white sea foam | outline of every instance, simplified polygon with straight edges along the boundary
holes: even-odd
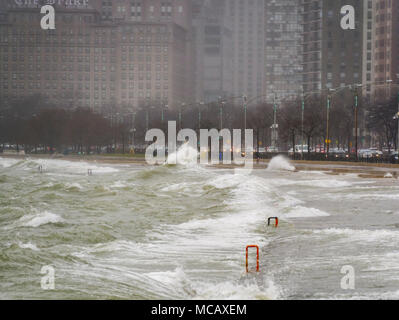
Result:
[[[224,174],[222,175],[216,176],[216,177],[210,180],[206,183],[207,185],[215,187],[217,189],[222,189],[235,187],[239,185],[242,181],[244,179],[248,179],[248,177],[243,175],[238,175]]]
[[[169,185],[162,188],[161,189],[162,192],[168,192],[178,193],[179,196],[185,195],[189,195],[191,197],[199,197],[203,194],[204,190],[202,189],[203,185],[203,184],[196,182],[181,182],[183,183],[178,183]]]
[[[303,180],[277,179],[273,179],[269,181],[272,185],[281,186],[302,186],[320,188],[338,188],[349,187],[353,185],[353,183],[348,181],[341,180],[335,179],[329,179],[307,180]]]
[[[58,215],[52,213],[47,211],[42,212],[30,214],[26,215],[19,219],[19,223],[23,226],[26,227],[31,227],[35,228],[43,225],[50,224],[60,223],[64,222],[64,219]]]
[[[9,158],[6,158],[0,157],[0,167],[7,168],[8,168],[16,164],[21,161],[21,160]]]
[[[297,172],[299,172],[299,173],[308,175],[312,174],[319,175],[326,175],[327,171],[323,171],[311,170],[302,170]]]
[[[301,200],[287,194],[282,196],[282,199],[279,199],[278,204],[279,207],[282,207],[291,208],[298,205],[303,204],[304,204],[304,201]]]
[[[373,193],[357,193],[341,194],[337,194],[327,193],[329,194],[325,194],[326,197],[327,195],[329,199],[337,199],[358,200],[363,200],[361,199],[370,200],[399,200],[399,194],[393,194]]]
[[[188,143],[184,143],[177,151],[176,153],[173,153],[169,155],[167,160],[167,164],[172,164],[177,163],[178,165],[191,166],[196,166],[198,163],[198,151],[190,146]]]
[[[313,186],[316,188],[339,188],[348,187],[352,186],[352,183],[348,181],[345,181],[333,179],[329,179],[327,180],[317,180],[309,181],[305,182],[299,181],[299,185]]]
[[[220,299],[225,300],[275,300],[280,298],[282,290],[270,279],[264,278],[261,288],[255,281],[249,281],[242,283],[227,282],[217,283],[194,283],[194,287],[197,293],[194,299],[203,300],[216,300]]]
[[[28,243],[23,243],[21,242],[18,244],[20,248],[25,249],[29,249],[33,251],[40,251],[40,249],[38,249],[36,245],[30,242]]]
[[[190,278],[184,271],[182,267],[179,267],[172,271],[154,272],[144,274],[154,281],[153,285],[162,288],[167,287],[171,288],[175,291],[184,293],[185,298],[197,300],[267,300],[278,299],[281,295],[281,289],[278,288],[271,279],[265,277],[261,279],[262,281],[261,286],[253,279],[241,281],[229,281],[214,283],[205,282]]]
[[[295,206],[290,209],[290,212],[282,214],[282,218],[306,218],[321,217],[325,217],[331,215],[329,214],[316,208],[312,208],[301,206]]]
[[[280,155],[275,157],[269,162],[267,169],[269,171],[294,171],[297,169],[292,165],[291,165],[289,161],[286,157]]]
[[[75,189],[82,190],[83,188],[80,184],[75,182],[76,183],[66,183],[66,189]]]
[[[327,229],[317,230],[312,231],[316,234],[335,235],[342,236],[348,238],[352,241],[371,242],[383,242],[386,244],[390,244],[395,247],[399,239],[399,231],[387,230],[383,229],[377,230],[360,230],[352,229],[344,228],[346,229],[332,228]]]
[[[116,189],[120,189],[128,187],[127,186],[126,184],[119,180],[114,183],[115,184],[110,185],[110,188]]]
[[[179,247],[183,244],[193,250],[197,251],[212,250],[216,248],[223,250],[231,250],[235,251],[249,243],[255,241],[264,244],[266,240],[260,234],[254,232],[269,214],[274,209],[270,208],[270,197],[268,196],[270,189],[265,179],[254,176],[241,175],[235,174],[225,174],[223,178],[219,177],[206,181],[205,185],[215,185],[220,188],[235,186],[229,190],[230,195],[225,198],[223,202],[225,206],[222,212],[217,216],[210,217],[206,219],[195,219],[176,225],[162,225],[160,229],[150,232],[148,236],[153,237]]]
[[[102,166],[96,165],[89,163],[81,161],[73,161],[53,159],[37,159],[33,160],[33,162],[42,167],[45,172],[57,171],[61,171],[63,174],[68,173],[83,174],[87,174],[88,170],[92,170],[93,174],[98,174],[115,173],[120,171],[116,167]]]

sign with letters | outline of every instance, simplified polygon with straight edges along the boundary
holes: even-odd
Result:
[[[47,5],[55,6],[59,5],[59,6],[75,8],[84,8],[88,7],[89,3],[89,0],[14,0],[14,1],[17,6],[21,7],[36,8],[34,7],[40,8]]]
[[[89,8],[89,0],[14,0],[15,5],[22,8],[40,8],[40,12],[43,16],[40,22],[40,27],[44,30],[52,30],[56,29],[55,22],[55,6],[61,6],[65,8],[72,8],[76,9],[83,8]]]

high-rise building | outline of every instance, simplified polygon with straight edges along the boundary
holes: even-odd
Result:
[[[196,1],[196,10],[193,19],[193,37],[195,57],[195,69],[194,73],[195,77],[195,95],[196,101],[210,102],[215,101],[220,97],[227,98],[232,96],[233,88],[233,74],[232,33],[227,25],[223,15],[224,9],[224,2],[219,0],[207,0],[203,1]]]
[[[265,15],[265,0],[249,0],[245,1],[239,0],[225,0],[225,18],[229,21],[233,39],[233,94],[236,98],[245,94],[251,99],[257,99],[260,101],[264,100],[264,71],[265,47],[264,43],[265,39],[264,33],[265,29],[264,23]]]
[[[357,84],[362,83],[363,43],[363,25],[364,19],[363,12],[363,0],[349,0],[344,3],[342,1],[330,0],[317,1],[313,0],[303,0],[303,86],[305,92],[311,92]],[[345,30],[341,28],[341,9],[343,5],[351,5],[355,8],[356,16],[355,30]]]
[[[377,0],[373,2],[374,8],[374,39],[373,43],[374,59],[374,74],[373,89],[376,98],[387,95],[390,89],[388,83],[392,81],[394,83],[399,84],[399,2],[394,0]]]
[[[190,101],[192,86],[190,63],[192,59],[191,28],[188,23],[191,13],[190,0],[168,1],[151,0],[147,1],[112,1],[111,16],[104,17],[103,6],[107,5],[108,1],[91,0],[79,1],[75,7],[70,0],[60,0],[56,7],[56,30],[41,30],[40,25],[41,15],[38,6],[29,1],[28,5],[18,5],[13,1],[8,2],[9,6],[0,23],[0,99],[5,100],[18,96],[40,93],[69,105],[90,107],[97,110],[116,104],[131,107],[143,105],[144,101],[168,105],[173,108],[183,101]],[[143,19],[137,19],[138,13],[142,14]]]
[[[102,19],[117,20],[121,20],[133,22],[145,22],[149,21],[156,22],[172,22],[186,29],[191,29],[192,0],[182,0],[88,0],[95,8],[101,12]]]
[[[372,89],[374,81],[374,41],[375,37],[374,28],[374,11],[375,1],[371,0],[364,0],[363,9],[364,10],[363,15],[364,19],[363,28],[363,69],[362,73],[363,79],[362,78],[363,90],[363,96],[367,98],[367,99],[371,99],[372,93]]]
[[[291,97],[298,96],[302,93],[302,21],[301,0],[265,0],[265,93],[269,101],[273,100],[274,94],[280,99]]]

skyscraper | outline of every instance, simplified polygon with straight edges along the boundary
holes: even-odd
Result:
[[[386,84],[391,81],[394,83],[399,84],[399,9],[399,5],[398,1],[390,0],[378,0],[374,2],[374,8],[375,22],[373,47],[374,55],[374,83],[373,88],[375,91],[375,97],[378,98],[387,95],[389,89]]]
[[[274,92],[280,100],[282,99],[295,96],[299,96],[302,92],[302,21],[301,0],[265,0],[265,93],[269,101],[273,100]]]
[[[344,3],[340,1],[330,0],[319,1],[311,0],[303,0],[303,84],[305,92],[311,92],[357,84],[362,83],[363,39],[363,1],[355,0],[349,0]],[[356,16],[355,14],[356,24],[354,30],[342,30],[340,22],[342,17],[340,8],[344,5],[351,5],[355,8]]]
[[[364,0],[363,11],[364,22],[363,25],[363,69],[362,73],[363,79],[362,78],[363,90],[363,96],[367,98],[367,99],[371,99],[372,93],[372,88],[374,80],[374,42],[375,38],[374,25],[375,25],[374,20],[375,15],[374,11],[375,1],[369,0]]]
[[[113,1],[110,7],[108,1],[92,0],[81,1],[75,6],[69,1],[60,0],[60,4],[56,4],[56,30],[41,30],[40,25],[40,5],[35,5],[30,1],[27,5],[9,1],[6,13],[0,23],[0,98],[5,101],[13,97],[40,93],[70,106],[85,106],[98,110],[114,104],[137,107],[145,101],[153,103],[166,104],[173,108],[183,101],[191,99],[192,79],[191,63],[192,59],[191,34],[191,0],[157,1]],[[111,14],[104,14],[104,10],[108,12],[111,6]]]
[[[217,101],[218,97],[223,97],[227,98],[232,96],[233,89],[232,85],[233,81],[233,72],[232,33],[227,24],[223,14],[224,10],[224,2],[216,0],[207,0],[203,1],[196,1],[196,11],[193,20],[193,31],[195,60],[195,80],[195,93],[196,101],[202,101],[206,102]]]
[[[249,0],[245,1],[239,0],[225,0],[225,13],[226,17],[230,23],[233,39],[233,94],[236,98],[245,94],[251,99],[258,98],[259,101],[264,100],[264,75],[265,47],[264,43],[265,39],[264,33],[265,29],[264,25],[265,0]]]

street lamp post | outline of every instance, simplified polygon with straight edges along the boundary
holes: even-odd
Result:
[[[357,87],[355,90],[355,147],[356,157],[356,161],[358,161],[358,98],[359,100],[358,96]]]
[[[221,98],[223,97],[219,97],[220,108],[219,112],[219,116],[220,130],[224,129],[223,128],[223,108],[225,103],[227,103]]]
[[[355,94],[355,126],[356,126],[355,130],[356,142],[355,141],[356,147],[356,158],[357,160],[358,136],[358,103],[358,98],[359,100],[357,88],[362,87],[362,84],[353,84],[351,85],[350,85],[334,89],[328,89],[327,108],[327,125],[326,136],[327,156],[328,156],[330,148],[329,149],[331,142],[330,138],[329,125],[330,117],[331,101],[333,96],[337,94],[343,90],[350,88],[350,89],[354,88]]]
[[[134,149],[135,132],[136,132],[135,124],[136,112],[133,112],[132,115],[132,145]]]
[[[202,118],[201,120],[202,116],[201,109],[204,104],[204,102],[199,102],[198,105],[198,133],[200,133],[201,127],[201,122]]]
[[[150,131],[149,130],[149,110],[147,106],[146,111],[146,132]]]
[[[304,92],[302,96],[301,113],[301,150],[301,160],[303,160],[304,146],[304,115],[305,105],[305,101]]]
[[[243,101],[244,117],[244,133],[247,127],[247,97],[245,94],[243,97]]]
[[[167,108],[168,110],[169,105],[168,107],[168,104],[164,104],[162,107],[161,114],[161,121],[163,125],[164,123],[165,117],[164,113]]]
[[[184,102],[182,103],[181,104],[179,111],[179,129],[182,130],[182,110],[186,104]]]
[[[278,128],[277,121],[277,95],[278,94],[274,93],[274,104],[273,111],[274,115],[273,118],[272,135],[272,147],[274,151],[276,150],[277,142],[277,126]],[[294,147],[295,149],[295,146]]]
[[[328,157],[329,153],[330,140],[329,139],[329,122],[330,118],[331,100],[331,96],[329,92],[327,99],[327,123],[326,140],[326,146],[327,148],[326,153],[326,157]]]

